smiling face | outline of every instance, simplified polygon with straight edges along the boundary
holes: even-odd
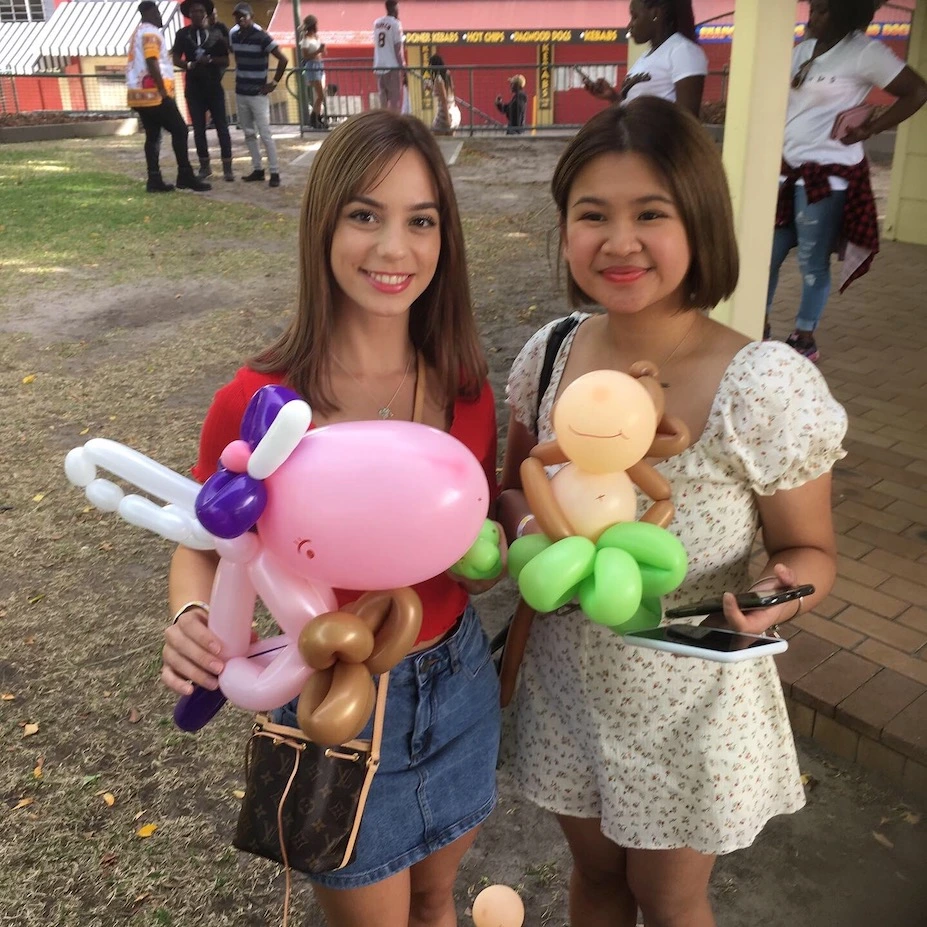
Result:
[[[402,153],[394,163],[368,187],[350,198],[339,214],[330,249],[330,265],[335,284],[336,311],[369,313],[383,318],[407,313],[413,303],[428,287],[436,271],[441,250],[438,195],[427,163],[417,151],[409,149]]]
[[[612,312],[629,313],[649,308],[662,308],[675,311],[685,306],[685,282],[691,264],[691,253],[682,216],[665,182],[644,157],[633,153],[605,153],[591,160],[577,175],[569,191],[565,219],[561,230],[563,255],[575,284],[592,301]]]
[[[633,377],[616,371],[598,370],[578,378],[565,389],[553,408],[553,427],[561,450],[579,468],[591,473],[611,473],[625,470],[644,458],[655,436],[657,425],[657,414],[647,390]]]

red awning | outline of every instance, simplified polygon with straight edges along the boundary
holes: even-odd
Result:
[[[574,41],[587,42],[615,41],[616,37],[623,39],[628,17],[627,3],[619,0],[443,0],[400,0],[400,17],[407,40],[412,44],[502,44],[513,42]],[[320,39],[330,46],[370,46],[372,42],[372,22],[385,13],[382,0],[301,0],[299,16],[300,20],[310,13],[318,17]],[[280,45],[294,45],[294,0],[279,0],[268,29]],[[736,0],[693,0],[696,21],[730,25]],[[909,22],[913,0],[893,0],[891,6],[884,6],[876,13],[875,22]],[[796,24],[807,18],[807,4],[796,3]],[[545,30],[554,31],[551,37],[531,36]],[[572,38],[565,37],[566,30],[572,30]]]
[[[602,28],[624,28],[627,22],[627,4],[614,0],[576,0],[566,3],[561,0],[443,0],[439,3],[432,0],[400,0],[399,12],[404,32],[451,32]],[[300,19],[311,13],[318,17],[320,39],[330,46],[372,46],[372,23],[385,12],[383,0],[349,0],[342,2],[331,0],[307,0],[301,3]],[[279,0],[268,30],[280,44],[293,46],[294,42],[293,0]],[[733,4],[733,0],[710,0],[722,12]]]

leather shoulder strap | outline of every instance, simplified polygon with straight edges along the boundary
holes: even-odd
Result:
[[[559,322],[550,333],[540,374],[538,385],[534,427],[535,436],[538,432],[540,409],[542,402],[550,383],[555,362],[561,346],[569,334],[577,325],[579,321],[574,315],[570,315]]]

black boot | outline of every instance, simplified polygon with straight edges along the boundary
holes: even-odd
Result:
[[[193,173],[192,168],[187,168],[186,170],[178,172],[176,183],[177,189],[187,189],[196,192],[205,192],[212,189],[211,185],[201,180]]]
[[[204,180],[211,176],[212,172],[209,157],[205,158],[200,158],[199,161],[200,166],[196,176],[200,179]]]
[[[233,168],[233,160],[230,158],[226,159],[222,158],[224,180],[230,182],[235,180]]]
[[[265,173],[263,169],[254,169],[251,173],[242,177],[243,182],[255,182],[264,181],[265,177]]]
[[[171,192],[175,189],[173,185],[165,183],[160,172],[149,173],[146,188],[147,192],[152,193],[160,193]]]

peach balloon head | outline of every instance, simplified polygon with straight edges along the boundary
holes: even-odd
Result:
[[[658,415],[649,392],[633,377],[617,371],[597,370],[579,377],[564,390],[553,408],[553,427],[562,451],[579,468],[595,474],[626,470],[645,457],[654,439],[658,423]]]
[[[496,884],[483,889],[474,900],[472,907],[472,914],[475,927],[523,927],[525,916],[524,905],[518,893],[506,885]]]

